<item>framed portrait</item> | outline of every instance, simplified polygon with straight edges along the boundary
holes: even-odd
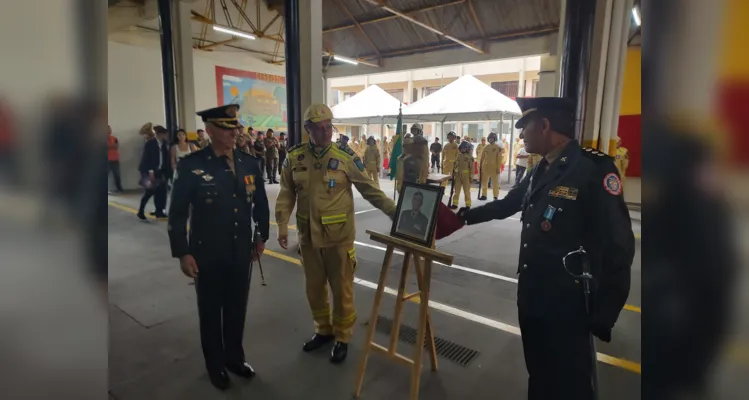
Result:
[[[406,240],[428,247],[432,246],[437,220],[437,210],[442,198],[444,190],[443,186],[418,184],[410,182],[404,182],[401,195],[399,196],[396,213],[391,230],[391,235]]]

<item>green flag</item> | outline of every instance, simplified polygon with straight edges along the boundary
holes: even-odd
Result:
[[[390,158],[390,172],[389,176],[391,180],[395,179],[397,173],[398,159],[402,153],[402,112],[399,107],[399,114],[397,120],[396,137],[395,135],[393,149]]]

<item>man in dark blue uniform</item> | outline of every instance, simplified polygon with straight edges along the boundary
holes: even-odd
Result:
[[[611,341],[611,331],[629,294],[631,265],[634,255],[634,239],[627,207],[623,199],[620,178],[612,158],[592,149],[582,149],[574,138],[574,103],[563,98],[521,98],[517,101],[524,113],[516,125],[524,137],[527,152],[543,155],[544,159],[504,198],[473,209],[461,209],[457,215],[470,225],[509,217],[522,211],[522,229],[519,261],[518,310],[526,364],[529,374],[528,399],[567,399],[584,400],[593,398],[592,375],[594,366],[591,358],[590,333],[607,342]],[[562,259],[569,253],[582,247],[586,250],[594,283],[590,314],[586,313],[583,285],[566,272]],[[580,274],[579,256],[576,264],[569,266],[572,271]]]
[[[202,347],[208,372],[213,385],[222,390],[228,388],[230,382],[225,369],[245,378],[251,378],[255,374],[251,366],[246,363],[242,342],[251,273],[251,262],[262,253],[269,234],[269,207],[257,158],[233,147],[238,133],[237,105],[228,105],[199,112],[211,140],[210,145],[183,158],[178,165],[178,177],[173,188],[168,227],[172,256],[180,259],[180,265],[184,274],[194,279],[197,293]],[[263,240],[253,245],[253,220]],[[187,235],[187,222],[189,216],[190,220],[189,242]]]

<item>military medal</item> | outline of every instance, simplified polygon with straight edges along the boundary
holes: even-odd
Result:
[[[334,188],[336,184],[335,179],[329,179],[328,182],[328,193],[332,193],[331,192]]]
[[[544,213],[544,220],[541,224],[541,228],[544,232],[548,232],[552,228],[551,221],[557,209],[554,207],[548,204],[547,208]]]
[[[213,178],[210,174],[206,174],[201,177],[207,182],[210,182]]]
[[[255,190],[254,179],[254,175],[248,175],[244,177],[244,182],[246,186],[247,200],[249,202],[251,202],[251,196],[254,192]]]

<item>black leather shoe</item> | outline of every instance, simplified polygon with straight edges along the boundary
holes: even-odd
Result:
[[[325,335],[315,334],[309,341],[305,342],[303,347],[303,351],[308,352],[313,351],[334,340],[334,335]]]
[[[226,371],[224,369],[219,371],[215,371],[213,372],[209,371],[209,376],[210,380],[214,387],[222,391],[227,390],[230,386],[230,380]]]
[[[256,374],[253,368],[252,368],[248,363],[244,362],[240,364],[227,364],[226,369],[234,374],[244,378],[251,379]]]
[[[487,200],[487,197],[485,196],[481,196],[480,195],[479,200]]]
[[[449,208],[454,210],[459,208],[458,207],[457,205],[452,205],[450,206],[449,207]]]
[[[330,361],[335,364],[342,363],[347,357],[347,353],[348,347],[347,343],[336,342],[331,352]]]

